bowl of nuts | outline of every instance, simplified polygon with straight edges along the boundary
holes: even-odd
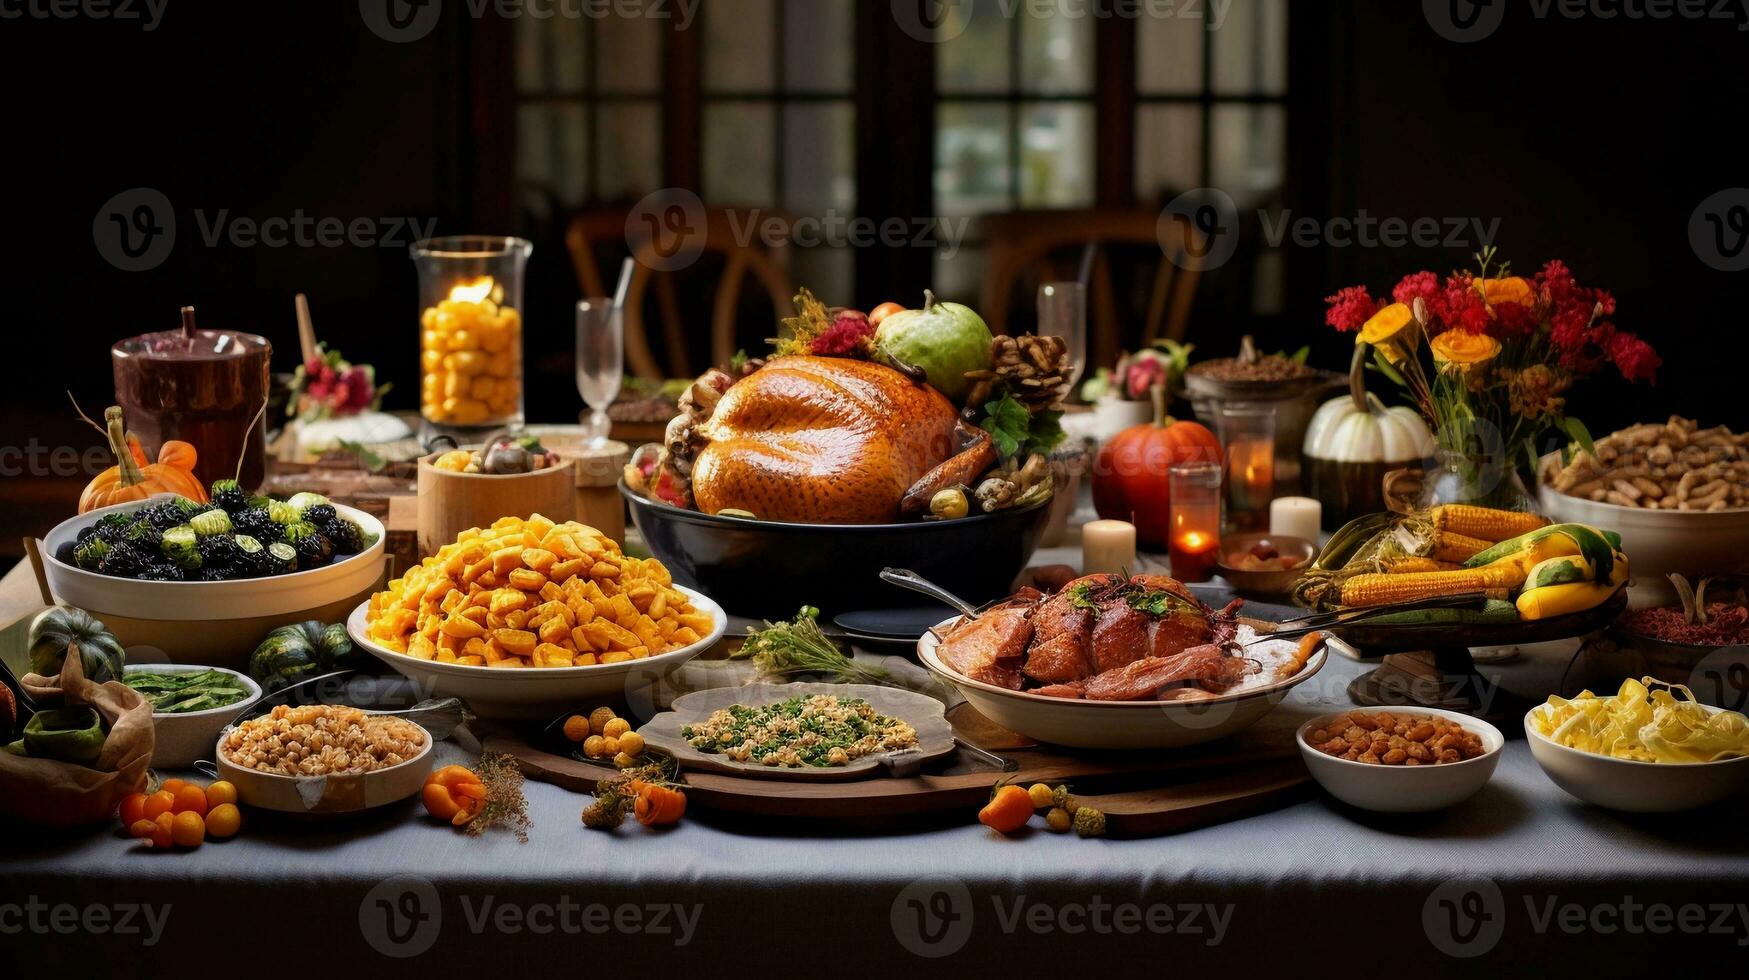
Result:
[[[1564,464],[1557,454],[1546,459],[1540,473],[1539,505],[1551,520],[1612,528],[1622,533],[1622,550],[1634,557],[1634,575],[1629,601],[1634,608],[1672,604],[1677,597],[1666,575],[1674,572],[1692,578],[1741,572],[1749,565],[1749,434],[1735,434],[1723,426],[1703,429],[1694,421],[1673,415],[1667,422],[1638,425],[1595,440],[1595,454],[1581,451]]]
[[[1497,728],[1471,716],[1440,709],[1417,707],[1374,712],[1356,710],[1313,718],[1298,729],[1296,740],[1311,775],[1329,794],[1354,807],[1378,812],[1399,813],[1427,812],[1448,808],[1474,795],[1488,782],[1497,766],[1505,738]]]
[[[432,769],[433,736],[422,726],[402,718],[369,714],[355,707],[318,704],[292,707],[278,704],[271,712],[237,723],[220,734],[215,753],[218,776],[236,786],[240,803],[285,813],[327,815],[358,812],[393,803],[418,793]]]

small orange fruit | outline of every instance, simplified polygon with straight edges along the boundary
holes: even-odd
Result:
[[[142,793],[135,793],[127,796],[121,802],[118,809],[118,815],[123,825],[130,828],[136,823],[146,818],[145,809],[146,795]]]
[[[217,840],[227,839],[234,836],[240,829],[241,823],[240,809],[232,803],[221,803],[212,809],[206,817],[206,831],[208,835]]]
[[[567,718],[563,726],[563,733],[568,740],[575,743],[584,742],[591,734],[591,725],[587,718],[579,714],[575,714]]]
[[[186,784],[175,793],[175,804],[172,810],[178,814],[191,812],[204,817],[208,807],[205,790],[200,785]]]
[[[159,787],[159,791],[166,791],[174,794],[180,790],[188,782],[178,778],[170,778],[162,781]]]
[[[154,826],[147,838],[155,849],[166,849],[170,847],[173,839],[174,815],[170,811],[165,811],[152,820]]]
[[[236,788],[232,783],[222,780],[218,780],[206,787],[205,793],[209,814],[213,808],[226,804],[235,804],[238,798]]]
[[[142,818],[127,825],[130,838],[148,839],[152,837],[157,829],[157,823],[152,820]]]
[[[172,839],[175,845],[186,848],[198,847],[205,839],[205,824],[202,814],[191,811],[184,811],[173,815]]]
[[[147,819],[156,819],[162,814],[172,812],[177,801],[174,792],[162,789],[147,797],[142,806],[143,816]]]

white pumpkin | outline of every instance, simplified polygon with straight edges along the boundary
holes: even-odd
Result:
[[[1386,408],[1376,396],[1369,393],[1365,395],[1366,407],[1364,412],[1352,396],[1346,394],[1320,405],[1309,424],[1303,447],[1306,456],[1324,460],[1348,463],[1401,463],[1431,457],[1435,448],[1434,438],[1417,410],[1401,406]]]

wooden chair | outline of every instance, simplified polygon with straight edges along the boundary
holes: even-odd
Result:
[[[1201,271],[1194,257],[1203,255],[1202,234],[1183,217],[1152,211],[1098,211],[1020,212],[989,216],[982,220],[983,238],[989,243],[980,310],[994,331],[1007,334],[1010,307],[1018,283],[1075,279],[1084,249],[1095,248],[1095,259],[1088,294],[1088,365],[1109,365],[1126,344],[1106,246],[1119,245],[1157,249],[1162,253],[1153,277],[1140,342],[1184,338]]]
[[[597,263],[598,247],[618,256],[629,246],[637,263],[628,291],[625,318],[625,348],[628,365],[636,375],[656,382],[671,377],[691,378],[697,374],[688,355],[688,339],[676,281],[678,272],[662,272],[654,243],[634,225],[628,229],[626,209],[584,212],[571,219],[565,239],[584,296],[610,296],[617,273],[617,261],[612,277],[604,277]],[[715,288],[711,317],[710,354],[712,364],[725,364],[735,355],[737,315],[745,277],[751,275],[768,295],[779,319],[790,311],[794,293],[787,272],[787,247],[740,241],[728,211],[706,211],[706,225],[700,240],[688,242],[702,247],[701,255],[720,256],[724,264]],[[645,315],[652,288],[667,357],[665,364],[658,360],[649,335]],[[761,224],[772,216],[761,215]]]

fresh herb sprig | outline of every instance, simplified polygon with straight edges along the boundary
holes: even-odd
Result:
[[[820,630],[817,620],[819,608],[805,605],[793,621],[782,623],[766,622],[763,628],[749,627],[747,639],[733,657],[750,658],[762,674],[784,677],[812,674],[837,683],[885,683],[888,675],[884,669],[861,664],[845,654]]]

